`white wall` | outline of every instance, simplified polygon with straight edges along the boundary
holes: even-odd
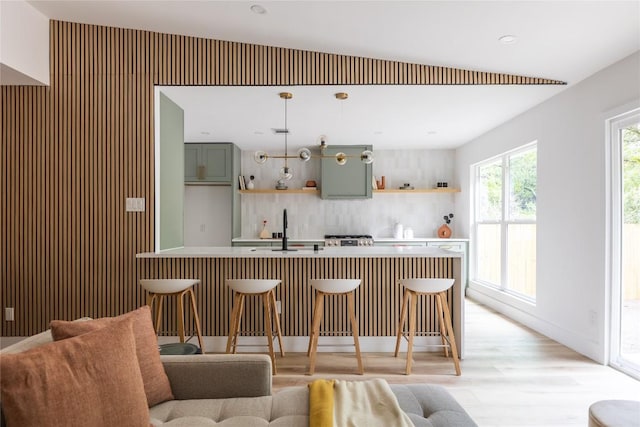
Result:
[[[321,238],[326,234],[370,234],[376,237],[393,237],[393,224],[400,221],[404,226],[413,228],[415,237],[436,237],[436,230],[443,223],[442,219],[444,215],[454,211],[454,198],[452,194],[386,194],[374,193],[373,198],[365,200],[323,200],[315,195],[276,194],[260,195],[242,195],[242,238],[257,238],[261,228],[262,219],[267,219],[269,231],[280,231],[282,226],[282,209],[287,208],[289,223],[289,235],[293,238]],[[378,150],[374,149],[373,173],[376,177],[385,176],[387,188],[397,188],[404,183],[409,183],[416,188],[432,188],[439,181],[448,181],[450,186],[458,186],[453,180],[455,156],[454,150]],[[255,176],[256,188],[274,188],[283,160],[271,159],[259,166],[253,159],[253,152],[244,151],[242,155],[242,174],[248,179],[251,174]],[[320,182],[319,160],[313,159],[305,164],[293,159],[289,164],[293,171],[294,177],[289,184],[289,188],[300,188],[309,178]],[[455,236],[457,222],[455,217],[451,225]]]
[[[232,186],[205,185],[185,185],[184,192],[184,247],[218,246],[231,246],[232,228],[232,210],[228,203],[232,198]]]
[[[537,302],[535,306],[497,301],[501,297],[483,291],[476,285],[471,285],[470,294],[530,327],[601,363],[606,363],[607,357],[606,337],[608,309],[605,269],[606,249],[605,186],[605,120],[608,111],[640,99],[640,54],[636,53],[574,85],[558,95],[461,147],[456,152],[456,180],[461,183],[462,191],[456,198],[456,209],[461,235],[470,235],[470,165],[532,141],[538,140],[537,261]]]
[[[0,1],[0,85],[48,85],[50,80],[49,71],[49,19],[43,15],[26,2],[22,0]]]

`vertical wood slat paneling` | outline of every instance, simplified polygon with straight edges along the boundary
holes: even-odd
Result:
[[[136,263],[135,253],[154,250],[154,85],[201,85],[424,84],[564,84],[554,80],[471,71],[230,42],[107,27],[51,21],[50,34],[50,87],[1,87],[0,189],[2,193],[0,237],[0,307],[16,307],[15,322],[1,322],[3,336],[28,336],[46,329],[50,320],[118,315],[145,303],[138,281],[142,277],[185,273],[181,263],[142,267]],[[204,282],[197,292],[200,300],[223,301],[224,309],[209,307],[206,330],[217,335],[227,318],[228,293],[210,284],[221,283],[221,273],[232,266],[219,262],[194,265],[190,271]],[[296,323],[295,319],[309,316],[310,291],[303,289],[283,289],[279,295],[295,313],[284,322],[290,334],[305,335],[307,326]],[[146,197],[146,213],[124,213],[125,197]],[[373,305],[359,303],[358,308],[365,313],[393,301],[394,289],[388,296],[378,293]],[[287,272],[283,265],[270,265],[263,274]],[[383,327],[375,323],[367,333],[388,333]],[[313,274],[324,266],[295,266]],[[338,314],[331,320],[338,328],[346,319]],[[393,273],[399,266],[382,265]],[[343,274],[357,272],[348,268]],[[292,276],[287,281],[301,280]],[[371,274],[371,266],[363,274]]]

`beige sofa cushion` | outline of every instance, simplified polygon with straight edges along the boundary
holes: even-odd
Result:
[[[135,347],[149,407],[174,398],[169,381],[162,364],[159,352],[157,338],[152,322],[150,309],[147,305],[118,317],[105,318],[83,321],[70,321],[54,320],[50,323],[52,338],[56,341],[76,336],[105,327],[123,319],[131,319],[133,323],[133,330],[135,338]]]
[[[149,425],[149,414],[141,376],[135,352],[135,343],[131,321],[126,319],[105,328],[63,341],[46,344],[18,354],[0,354],[0,394],[4,416],[9,426],[37,427],[60,426],[70,427],[145,426]]]
[[[302,387],[296,387],[295,390],[287,389],[270,396],[247,398],[211,399],[175,401],[165,402],[150,409],[151,422],[152,426],[183,426],[196,427],[213,426],[236,427],[259,426],[296,427],[308,427],[309,423],[308,410],[308,395]]]

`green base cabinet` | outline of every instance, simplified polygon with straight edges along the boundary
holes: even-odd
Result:
[[[233,170],[232,157],[233,144],[229,143],[185,143],[185,183],[225,183],[232,184],[233,178],[232,168]]]
[[[366,164],[361,161],[360,156],[364,150],[372,150],[372,145],[333,145],[327,147],[324,151],[324,156],[332,156],[328,158],[321,159],[321,199],[361,199],[372,198],[372,164]],[[337,165],[334,155],[340,152],[347,154],[347,162],[343,165]]]

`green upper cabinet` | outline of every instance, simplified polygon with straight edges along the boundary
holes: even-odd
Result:
[[[185,183],[231,183],[233,175],[232,170],[232,158],[233,144],[229,143],[185,143]]]
[[[323,158],[321,161],[321,199],[363,199],[372,197],[372,164],[365,164],[360,159],[361,153],[365,150],[372,150],[372,145],[333,145],[327,147],[324,151],[324,156],[331,156],[331,158]],[[339,152],[345,153],[348,156],[346,164],[342,165],[337,164],[334,157]]]

